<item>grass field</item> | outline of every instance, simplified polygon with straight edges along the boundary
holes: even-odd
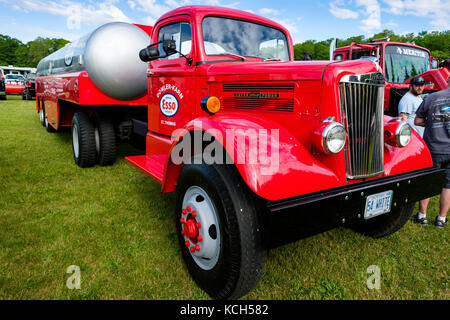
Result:
[[[173,220],[175,194],[160,194],[160,185],[124,161],[124,156],[140,152],[127,145],[120,145],[118,160],[114,166],[80,169],[73,162],[70,132],[47,133],[40,123],[34,101],[23,101],[17,96],[8,96],[8,100],[0,102],[0,299],[208,299],[207,295],[198,288],[188,275],[180,255]],[[359,235],[346,228],[340,228],[270,251],[264,274],[257,287],[243,299],[450,299],[449,254],[449,228],[441,230],[431,225],[425,228],[408,222],[403,229],[391,236],[376,240]],[[65,283],[71,275],[65,271],[71,264],[81,268],[81,289],[69,290]],[[368,290],[366,283],[370,275],[366,269],[373,264],[381,269],[381,289]],[[433,197],[428,218],[433,221],[438,211],[438,197]]]

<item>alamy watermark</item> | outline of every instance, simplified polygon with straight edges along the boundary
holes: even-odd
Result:
[[[67,268],[66,273],[71,274],[73,274],[67,279],[66,284],[67,288],[71,290],[75,289],[80,290],[81,288],[81,271],[79,266],[75,265],[72,265]]]
[[[280,154],[279,129],[225,129],[225,136],[222,130],[214,129],[203,130],[201,121],[195,125],[196,130],[191,135],[187,129],[179,129],[174,131],[172,135],[174,141],[178,140],[177,136],[182,138],[172,151],[171,155],[171,159],[174,164],[189,164],[192,162],[195,164],[237,164],[254,165],[260,175],[271,175],[275,174],[279,171],[280,163]]]
[[[72,5],[67,8],[68,12],[67,20],[66,21],[66,25],[69,30],[77,30],[81,28],[81,12],[82,10],[81,5]]]
[[[380,268],[376,265],[372,265],[367,268],[367,274],[371,274],[366,283],[368,289],[371,290],[375,289],[379,290],[381,287],[381,272]]]

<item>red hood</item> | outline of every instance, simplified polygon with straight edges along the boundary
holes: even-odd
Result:
[[[221,62],[206,64],[199,66],[198,70],[200,74],[208,75],[209,81],[229,81],[231,77],[233,81],[252,80],[270,80],[274,81],[281,80],[321,80],[326,70],[334,74],[342,76],[346,74],[360,74],[377,71],[375,66],[372,62],[364,60],[354,60],[341,62],[331,61],[304,61],[282,62],[243,62],[239,61],[233,62]]]

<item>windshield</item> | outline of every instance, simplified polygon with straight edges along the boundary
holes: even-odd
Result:
[[[405,80],[430,70],[430,60],[428,52],[420,49],[406,46],[401,46],[392,45],[386,46],[385,61],[385,75],[386,81],[393,83],[404,83]]]
[[[9,79],[20,80],[24,80],[24,77],[22,75],[18,75],[8,74],[7,76],[6,74],[6,79],[11,80]]]
[[[258,57],[264,59],[274,59],[284,61],[289,61],[289,56],[287,40],[285,34],[279,30],[266,26],[250,22],[218,17],[206,17],[203,21],[203,39],[205,51],[207,55],[235,55],[246,57]]]

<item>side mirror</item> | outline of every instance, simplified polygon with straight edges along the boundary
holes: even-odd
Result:
[[[161,58],[164,58],[174,54],[178,52],[176,49],[176,41],[174,40],[163,40],[156,43],[152,44],[145,48],[140,51],[139,56],[142,61],[147,62]],[[166,54],[162,56],[160,54],[157,45],[161,44],[162,43],[163,44],[163,48]]]
[[[166,53],[167,57],[168,56],[172,55],[178,52],[176,48],[176,41],[174,40],[163,40],[163,48]]]
[[[160,54],[159,53],[158,47],[155,47],[151,45],[143,49],[139,52],[139,56],[142,61],[144,62],[148,62],[156,59],[159,58]]]
[[[187,60],[189,66],[192,66],[193,58],[188,58],[183,54],[176,49],[176,40],[163,40],[158,42],[154,43],[143,49],[139,53],[139,57],[143,62],[147,62],[162,58],[165,58],[174,54],[178,53]],[[163,43],[163,48],[166,54],[162,56],[160,54],[157,45]]]

